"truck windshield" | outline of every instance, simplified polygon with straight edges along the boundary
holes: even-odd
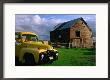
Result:
[[[22,37],[23,40],[28,41],[38,41],[38,37],[35,35],[27,34],[23,34]]]

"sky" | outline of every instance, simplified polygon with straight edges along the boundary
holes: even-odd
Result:
[[[36,32],[34,33],[38,34],[39,37],[37,37],[41,40],[50,40],[50,31],[54,30],[54,29],[57,24],[72,20],[82,17],[87,23],[89,27],[90,25],[90,27],[94,33],[95,35],[96,31],[96,15],[94,14],[16,14],[15,17],[15,29],[16,33],[18,31],[25,31]]]

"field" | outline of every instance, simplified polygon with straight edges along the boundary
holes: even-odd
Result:
[[[59,57],[57,61],[55,61],[51,64],[43,64],[43,66],[95,66],[96,64],[96,50],[94,49],[80,48],[73,48],[69,49],[63,48],[59,48],[57,49],[59,52]]]

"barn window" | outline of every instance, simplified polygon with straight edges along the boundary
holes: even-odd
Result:
[[[76,32],[76,37],[80,37],[80,31],[76,31],[75,34]]]

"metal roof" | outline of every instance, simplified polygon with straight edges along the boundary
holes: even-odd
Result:
[[[72,27],[73,26],[79,21],[82,19],[80,18],[78,18],[67,22],[61,23],[55,26],[55,30],[60,30]]]

